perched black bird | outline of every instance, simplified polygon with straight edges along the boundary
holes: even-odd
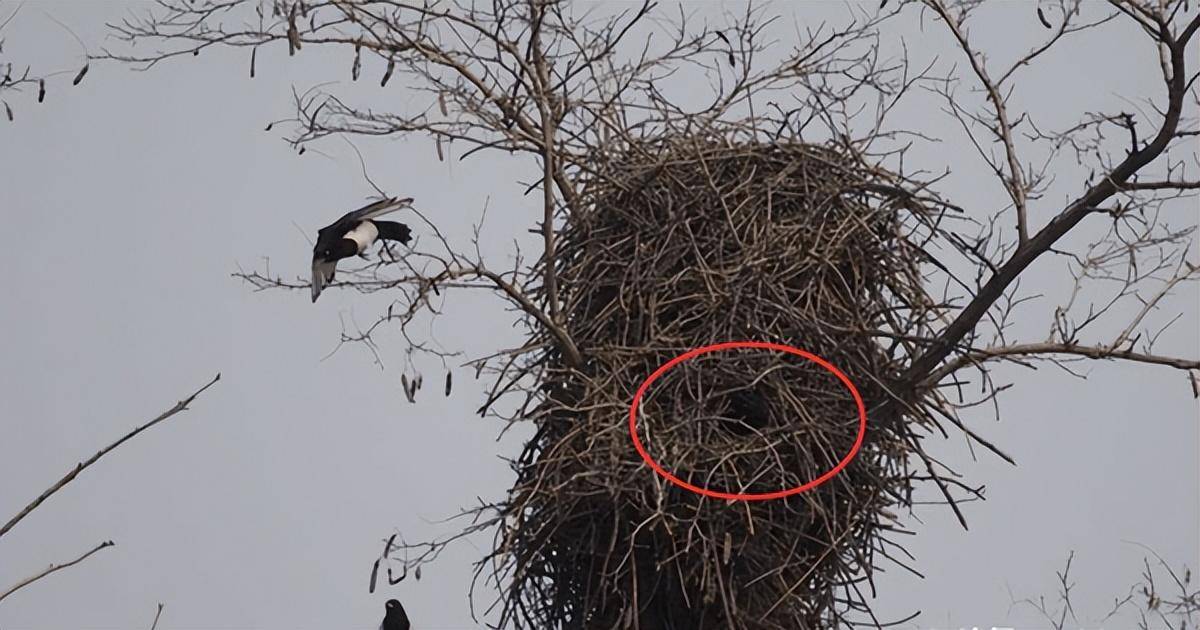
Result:
[[[410,622],[403,607],[399,601],[395,599],[389,599],[385,605],[385,617],[380,626],[380,630],[410,630]]]
[[[406,244],[411,238],[410,228],[402,223],[374,220],[378,217],[411,206],[412,198],[388,198],[368,205],[346,214],[330,225],[319,230],[313,252],[312,273],[312,302],[316,301],[324,287],[334,280],[337,262],[341,259],[363,254],[378,239],[391,240]]]

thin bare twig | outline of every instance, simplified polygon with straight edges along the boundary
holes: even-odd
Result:
[[[46,500],[73,480],[84,470],[92,465],[102,457],[142,432],[186,409],[191,402],[220,379],[219,372],[213,379],[174,406],[148,422],[136,428],[121,438],[100,450],[90,458],[79,464],[25,507],[2,527],[0,527],[0,537],[5,534]]]
[[[0,602],[18,590],[43,578],[57,571],[73,566],[82,562],[93,554],[108,547],[114,546],[113,541],[105,541],[73,560],[60,564],[52,564],[45,570],[21,581],[0,594]]]

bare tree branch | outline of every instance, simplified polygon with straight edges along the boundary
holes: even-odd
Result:
[[[951,15],[942,0],[929,0],[928,4],[944,21],[969,59],[971,66],[984,89],[993,108],[997,125],[993,131],[1004,146],[1008,169],[1008,175],[1004,179],[1005,187],[1010,196],[1017,214],[1017,224],[1020,244],[1024,245],[1029,239],[1027,195],[1028,191],[1013,138],[1013,125],[1010,121],[1004,98],[1000,93],[999,83],[992,80],[988,74],[983,61],[972,48],[968,40],[961,20]]]
[[[930,380],[948,375],[967,365],[987,359],[1020,356],[1072,355],[1094,359],[1119,359],[1151,364],[1162,365],[1184,370],[1200,370],[1200,360],[1171,357],[1124,350],[1114,349],[1108,346],[1079,346],[1060,343],[1030,343],[1003,347],[990,348],[964,355],[948,363],[930,376]]]
[[[113,541],[105,541],[73,560],[60,564],[52,564],[45,570],[21,581],[0,594],[0,602],[18,590],[51,574],[57,571],[73,566],[82,562],[93,554],[108,547],[114,546]]]
[[[1200,16],[1195,16],[1179,34],[1173,34],[1165,22],[1152,35],[1168,52],[1168,65],[1171,73],[1168,82],[1168,104],[1158,131],[1152,140],[1139,150],[1131,153],[1097,183],[1069,205],[1028,241],[1020,244],[1007,261],[995,272],[957,316],[939,335],[939,339],[916,357],[901,377],[902,381],[912,383],[924,381],[934,369],[979,322],[1025,269],[1037,258],[1051,249],[1059,239],[1100,207],[1140,170],[1161,155],[1177,132],[1187,90],[1187,59],[1196,57],[1188,47],[1200,23]]]
[[[191,402],[220,379],[219,373],[213,379],[174,406],[150,421],[136,428],[121,438],[100,450],[90,458],[79,464],[24,508],[15,516],[0,528],[0,536],[4,535],[51,496],[73,480],[84,470],[92,465],[102,457],[142,432],[186,409]]]

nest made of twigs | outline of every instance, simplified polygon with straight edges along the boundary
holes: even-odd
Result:
[[[583,188],[587,212],[570,217],[559,241],[558,270],[566,325],[586,359],[583,368],[571,368],[553,352],[545,358],[536,413],[537,433],[517,462],[518,480],[501,510],[507,519],[497,551],[507,567],[505,617],[520,627],[682,629],[723,628],[816,628],[836,625],[866,605],[858,584],[869,576],[877,554],[889,554],[889,506],[906,501],[915,480],[907,465],[911,449],[920,448],[888,397],[900,396],[909,407],[922,404],[918,394],[892,391],[905,356],[896,340],[923,327],[932,305],[922,286],[909,224],[918,212],[899,177],[869,166],[849,150],[796,143],[733,142],[722,138],[671,137],[598,153]],[[853,379],[870,413],[863,449],[843,472],[811,491],[774,501],[735,502],[705,498],[668,483],[649,469],[631,444],[626,415],[637,386],[661,364],[692,348],[732,340],[770,341],[796,346],[825,358]],[[704,355],[673,370],[654,384],[640,407],[639,433],[656,461],[691,484],[724,492],[763,493],[798,486],[827,472],[850,450],[858,430],[858,412],[849,392],[830,372],[812,362],[776,352],[735,350]]]

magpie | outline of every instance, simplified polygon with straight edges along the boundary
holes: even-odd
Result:
[[[399,601],[395,599],[389,599],[385,605],[385,617],[380,626],[380,630],[410,630],[410,622],[403,607]]]
[[[392,240],[405,244],[411,240],[411,232],[407,225],[396,222],[375,220],[376,217],[410,207],[412,199],[386,198],[346,214],[330,225],[318,231],[318,237],[313,250],[312,273],[312,300],[314,304],[323,288],[333,281],[336,270],[337,262],[341,259],[363,254],[377,239]]]

